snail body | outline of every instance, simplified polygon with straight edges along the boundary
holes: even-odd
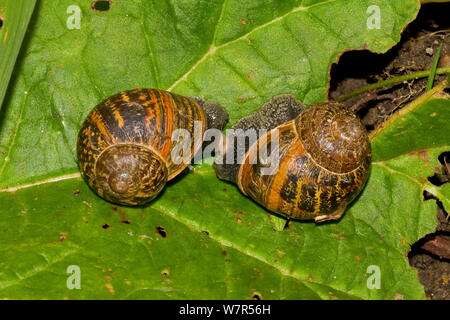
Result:
[[[91,188],[100,196],[111,202],[126,205],[142,205],[152,200],[160,193],[167,181],[171,180],[187,167],[195,153],[202,147],[202,139],[190,139],[190,151],[182,161],[172,161],[172,151],[175,145],[172,139],[172,132],[177,129],[183,129],[193,133],[195,122],[201,123],[201,135],[208,128],[222,128],[229,117],[221,105],[196,98],[186,97],[158,89],[136,89],[118,93],[100,103],[89,113],[80,130],[77,142],[77,156],[81,173]]]
[[[356,115],[341,104],[329,102],[319,103],[306,107],[290,95],[282,95],[274,98],[253,114],[237,122],[233,129],[241,128],[245,130],[264,128],[270,130],[251,145],[245,145],[245,155],[234,164],[215,164],[216,173],[219,178],[236,183],[242,192],[267,209],[291,219],[313,219],[317,222],[339,219],[348,205],[361,191],[367,179],[370,167],[371,155],[370,144],[366,130]],[[268,166],[259,159],[253,164],[250,160],[263,147],[272,144],[274,135],[277,137],[278,169],[272,174],[263,174],[262,169]],[[236,152],[227,148],[225,152]]]

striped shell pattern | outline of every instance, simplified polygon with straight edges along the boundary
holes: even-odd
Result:
[[[366,130],[356,115],[345,107],[336,103],[327,102],[311,105],[295,119],[287,122],[268,132],[264,138],[260,139],[250,147],[240,168],[237,179],[238,185],[241,191],[271,211],[293,219],[313,219],[317,222],[339,219],[347,206],[358,194],[362,189],[368,176],[371,159],[371,148]],[[261,146],[262,141],[270,145],[275,129],[278,133],[279,157],[279,164],[277,172],[271,175],[261,175],[261,169],[266,166],[259,161],[253,164],[249,160]]]
[[[190,162],[190,158],[180,163],[172,161],[171,154],[174,144],[172,140],[172,132],[176,129],[185,129],[193,133],[194,121],[201,121],[203,132],[205,129],[206,119],[202,109],[194,99],[189,98],[161,90],[153,89],[136,89],[119,93],[105,100],[99,104],[89,113],[80,130],[77,143],[77,155],[80,169],[83,176],[93,190],[100,196],[111,202],[127,205],[141,205],[147,203],[159,194],[167,181],[172,179],[184,169]],[[191,138],[191,158],[201,147],[201,142]]]

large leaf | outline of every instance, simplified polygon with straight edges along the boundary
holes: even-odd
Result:
[[[419,145],[426,150],[427,158],[414,147],[397,150],[390,145],[387,150],[374,141],[374,163],[367,187],[339,222],[316,225],[313,222],[293,222],[289,229],[282,231],[283,220],[268,213],[245,197],[232,185],[219,181],[209,164],[198,165],[169,184],[162,195],[147,208],[120,208],[98,198],[79,177],[74,153],[76,134],[85,116],[98,101],[121,90],[138,87],[157,87],[173,90],[179,94],[200,95],[226,105],[232,123],[277,93],[291,92],[306,103],[324,100],[328,85],[328,68],[343,50],[365,48],[382,53],[399,40],[401,31],[418,11],[418,1],[115,1],[107,13],[90,11],[89,1],[40,1],[27,51],[23,55],[0,119],[0,298],[424,298],[416,272],[408,266],[406,255],[410,244],[435,228],[436,202],[423,200],[423,190],[439,191],[437,196],[445,194],[443,188],[431,187],[425,179],[438,167],[437,155],[448,148],[448,141],[438,137],[449,120],[433,127],[433,119],[425,116],[435,113],[448,115],[449,100],[430,100],[411,110],[403,117],[413,126],[424,125],[430,141],[413,144],[411,141],[422,140],[422,131],[411,129],[409,146]],[[67,6],[78,3],[82,10],[81,29],[67,30]],[[81,270],[81,290],[66,289],[67,266],[77,265]],[[381,29],[366,29],[367,7],[377,4],[381,10]],[[381,289],[368,289],[368,267],[375,264],[381,271]],[[382,139],[390,130],[383,131],[376,139]],[[390,142],[395,145],[395,133]]]
[[[202,96],[222,103],[231,114],[231,123],[254,110],[273,95],[287,92],[292,93],[307,104],[323,100],[327,91],[329,65],[346,49],[366,47],[375,51],[386,50],[400,39],[401,29],[417,14],[418,2],[413,0],[399,2],[349,0],[319,1],[284,1],[279,0],[223,1],[145,1],[115,1],[108,12],[92,12],[87,1],[40,1],[28,49],[24,56],[16,77],[14,86],[9,92],[9,99],[0,128],[0,151],[5,152],[2,158],[13,159],[0,166],[0,187],[11,186],[57,176],[75,171],[74,150],[77,132],[84,118],[93,106],[105,98],[119,91],[139,87],[171,88],[177,93]],[[82,11],[81,29],[68,30],[66,24],[68,18],[67,7],[78,3]],[[381,11],[381,29],[366,29],[367,7],[377,4]]]

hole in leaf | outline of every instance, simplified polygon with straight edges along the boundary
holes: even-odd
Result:
[[[262,300],[262,295],[260,293],[256,292],[254,292],[252,296],[252,299],[257,300]]]
[[[205,231],[202,231],[203,234],[207,236],[209,236],[209,232],[204,230]]]
[[[110,227],[109,224],[105,224],[103,225],[102,226],[103,229],[108,229]]]
[[[441,153],[438,158],[439,162],[444,166],[449,165],[450,163],[450,151],[446,151],[446,152]]]
[[[91,4],[91,9],[94,11],[101,12],[108,11],[110,8],[112,4],[112,1],[98,0],[97,1],[93,1]]]
[[[0,17],[0,31],[2,29],[3,25],[3,17]]]
[[[444,208],[443,203],[435,196],[429,192],[425,190],[423,193],[424,201],[430,200],[431,199],[435,200],[438,207],[444,214],[447,218],[447,220],[449,216],[447,212]]]
[[[450,152],[443,152],[443,153],[439,155],[438,159],[440,163],[441,163],[443,168],[441,169],[436,167],[435,169],[436,173],[432,176],[428,178],[429,182],[433,184],[433,185],[440,186],[450,181]]]
[[[433,199],[437,200],[437,199],[434,195],[429,192],[425,190],[424,192],[423,190],[423,195],[424,201],[429,201],[427,200]]]
[[[411,244],[411,249],[408,254],[409,259],[413,258],[416,254],[425,253],[431,255],[440,260],[450,260],[445,256],[448,256],[448,248],[446,245],[440,249],[439,246],[433,245],[433,241],[435,241],[440,238],[443,238],[444,244],[448,244],[448,240],[444,240],[450,236],[450,232],[446,231],[436,231],[438,232],[431,233],[426,235],[420,239],[412,245]],[[424,266],[415,264],[414,267],[419,268],[424,268]],[[443,250],[447,253],[442,254]]]
[[[435,173],[434,175],[428,178],[428,181],[434,185],[436,186],[440,186],[448,182],[449,182],[449,177],[448,175],[444,175],[439,173]]]
[[[170,272],[168,272],[170,271],[166,269],[161,272],[161,276],[168,276]]]
[[[167,237],[167,233],[164,227],[160,226],[156,226],[155,229],[156,234],[161,236],[161,237],[165,238]]]
[[[434,185],[439,186],[443,184],[444,183],[446,183],[441,180],[441,175],[437,173],[436,172],[433,176],[429,177],[428,176],[428,181]]]

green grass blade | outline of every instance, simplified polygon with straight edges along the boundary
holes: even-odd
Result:
[[[440,55],[440,52],[442,47],[442,43],[441,43],[437,50],[433,64],[431,70],[430,76],[429,76],[426,88],[426,92],[430,91],[433,85],[437,67]]]
[[[0,5],[0,19],[2,19],[0,33],[0,109],[2,104],[15,63],[30,19],[37,0],[7,0]]]
[[[404,81],[416,79],[426,77],[430,77],[433,70],[431,68],[430,70],[426,70],[402,75],[377,82],[355,90],[347,94],[343,95],[336,99],[337,102],[342,102],[348,99],[363,93],[373,90],[385,87],[391,85],[403,82]],[[434,69],[434,74],[450,74],[450,66],[445,68],[440,68]]]

